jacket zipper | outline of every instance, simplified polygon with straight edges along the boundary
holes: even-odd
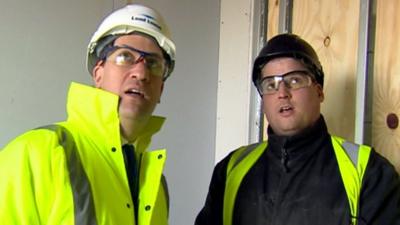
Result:
[[[278,221],[277,221],[274,219],[275,215],[280,207],[282,198],[282,189],[281,191],[282,182],[286,183],[285,178],[286,180],[284,173],[288,173],[289,172],[289,168],[287,167],[288,157],[288,153],[286,148],[282,148],[281,151],[281,158],[280,162],[283,169],[283,174],[281,174],[281,177],[279,181],[278,188],[279,191],[278,192],[275,199],[272,199],[273,205],[273,211],[271,215],[272,215],[271,222],[272,225],[276,225]]]
[[[289,168],[287,167],[288,155],[286,148],[283,148],[281,152],[281,163],[285,173],[288,173],[289,172]]]

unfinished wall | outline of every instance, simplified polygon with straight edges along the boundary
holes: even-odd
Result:
[[[355,98],[357,58],[359,5],[359,1],[350,1],[344,0],[332,1],[298,0],[293,3],[292,32],[297,34],[310,43],[317,52],[320,58],[325,74],[324,89],[325,99],[322,105],[322,113],[327,121],[330,132],[353,141],[354,135],[355,105]],[[268,18],[267,35],[268,39],[277,34],[278,34],[279,14],[280,1],[273,0],[269,0]]]
[[[325,99],[322,105],[322,112],[328,124],[329,131],[334,134],[353,140],[354,136],[355,106],[355,98],[358,40],[359,1],[353,0],[352,1],[342,0],[332,1],[296,0],[293,6],[293,33],[298,34],[310,43],[318,53],[325,73],[324,89]]]
[[[400,34],[400,16],[398,13],[400,10],[400,2],[391,0],[378,0],[376,10],[376,36],[375,43],[373,91],[372,138],[372,143],[374,147],[391,161],[396,167],[397,171],[400,171],[400,131],[398,127],[398,117],[400,114],[400,43],[397,38]]]
[[[356,100],[356,77],[362,75],[357,67],[360,57],[367,57],[358,53],[360,35],[366,35],[360,32],[360,15],[360,8],[361,4],[367,4],[368,0],[359,0],[349,1],[345,0],[327,1],[304,0],[293,1],[291,24],[292,33],[298,34],[312,45],[319,55],[325,74],[325,82],[324,87],[325,99],[322,105],[322,112],[328,124],[329,131],[333,134],[344,137],[349,140],[355,140]],[[367,89],[367,93],[372,96],[372,107],[365,110],[371,110],[372,116],[372,130],[364,131],[373,135],[365,140],[379,152],[388,158],[400,172],[400,133],[398,128],[400,108],[400,44],[397,40],[400,30],[400,17],[397,13],[400,9],[400,2],[389,0],[370,1],[372,19],[376,18],[375,31],[370,37],[375,47],[372,52],[373,58],[371,62],[373,81],[372,88]],[[283,31],[280,26],[280,5],[287,1],[268,0],[267,39]],[[371,121],[366,120],[366,128],[371,129],[368,125]]]

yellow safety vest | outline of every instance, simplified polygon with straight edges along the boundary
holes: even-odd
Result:
[[[359,205],[359,199],[363,176],[368,162],[371,149],[369,146],[363,145],[359,145],[346,141],[339,137],[331,136],[331,140],[333,145],[334,150],[339,166],[340,173],[344,184],[350,207],[352,218],[352,224],[356,225]],[[231,157],[227,167],[227,176],[224,195],[223,218],[223,225],[232,225],[233,211],[237,193],[241,183],[244,177],[257,160],[267,148],[267,141],[264,142],[242,147],[235,151]]]

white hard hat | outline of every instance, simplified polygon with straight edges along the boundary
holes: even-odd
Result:
[[[146,34],[152,37],[157,41],[159,46],[164,50],[169,57],[170,63],[167,74],[164,77],[164,81],[172,71],[174,66],[176,48],[173,42],[172,42],[169,30],[161,15],[153,9],[139,4],[131,4],[115,11],[106,17],[93,35],[89,43],[87,50],[87,68],[90,74],[91,74],[94,67],[98,60],[98,50],[95,49],[99,46],[99,41],[104,37],[112,35],[119,35],[128,34],[134,32],[138,32]]]

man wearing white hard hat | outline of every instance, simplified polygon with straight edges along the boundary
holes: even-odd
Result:
[[[166,157],[165,149],[148,151],[152,135],[159,131],[165,118],[151,115],[160,99],[165,81],[174,69],[175,46],[170,37],[169,31],[160,14],[149,7],[133,4],[115,11],[104,19],[89,42],[87,53],[87,68],[94,81],[94,87],[72,83],[68,95],[67,109],[68,120],[29,131],[10,142],[0,153],[0,220],[2,224],[91,225],[161,225],[168,224],[168,193],[165,179],[162,173]]]

